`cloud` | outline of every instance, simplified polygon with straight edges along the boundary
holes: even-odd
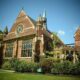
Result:
[[[58,35],[65,35],[65,31],[61,30],[59,30],[58,33]]]

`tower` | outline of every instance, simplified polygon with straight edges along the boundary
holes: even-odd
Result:
[[[37,32],[37,37],[41,36],[42,32],[43,25],[42,16],[40,14],[37,20],[36,28]]]

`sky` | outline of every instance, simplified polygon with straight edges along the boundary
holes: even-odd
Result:
[[[24,10],[26,13],[28,15],[34,19],[37,20],[37,18],[40,14],[42,15],[44,11],[45,10],[46,10],[47,24],[48,29],[52,32],[56,32],[57,34],[60,38],[65,44],[69,44],[74,43],[74,35],[77,28],[79,27],[80,23],[80,0],[0,0],[0,29],[3,30],[4,30],[5,26],[8,26],[9,31],[10,30],[16,19],[18,15],[22,8],[24,8]]]

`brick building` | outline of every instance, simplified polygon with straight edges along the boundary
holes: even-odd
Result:
[[[80,28],[78,28],[78,29],[75,33],[75,47],[68,46],[63,43],[58,36],[53,33],[50,32],[47,28],[47,21],[46,14],[44,11],[43,15],[38,16],[37,20],[32,19],[30,16],[26,15],[26,14],[23,9],[22,9],[19,14],[14,23],[10,31],[8,33],[8,28],[6,27],[3,32],[3,34],[1,30],[0,32],[0,44],[4,43],[2,44],[4,45],[0,46],[0,52],[1,50],[0,57],[0,61],[2,61],[2,59],[10,59],[15,57],[19,59],[25,59],[27,61],[35,61],[35,62],[40,60],[40,56],[46,55],[48,51],[49,52],[52,51],[51,54],[47,54],[53,57],[54,59],[63,60],[68,58],[66,57],[73,57],[72,59],[70,58],[72,60],[70,61],[76,62],[77,58],[77,52],[79,55],[80,51]],[[52,44],[53,42],[53,46],[51,46]],[[3,53],[2,51],[3,49]]]
[[[48,51],[52,50],[51,49],[48,43],[49,41],[49,44],[52,40],[51,36],[51,32],[47,29],[47,21],[46,14],[44,11],[43,16],[40,15],[36,21],[34,20],[25,13],[24,10],[21,10],[12,27],[10,31],[10,32],[7,33],[5,30],[5,32],[3,40],[4,49],[3,50],[3,58],[5,59],[9,59],[15,57],[21,59],[26,59],[28,61],[34,61],[34,57],[36,56],[38,57],[42,55],[44,55],[44,54],[46,50]]]
[[[74,39],[75,37],[75,47],[76,51],[79,51],[80,53],[80,27],[76,30],[75,34]]]

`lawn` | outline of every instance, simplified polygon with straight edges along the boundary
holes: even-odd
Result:
[[[18,73],[10,71],[8,71],[0,70],[0,80],[80,80],[80,77],[78,76],[68,76],[56,75],[58,76],[54,75],[50,75],[46,74],[46,75],[41,74],[27,73]]]

